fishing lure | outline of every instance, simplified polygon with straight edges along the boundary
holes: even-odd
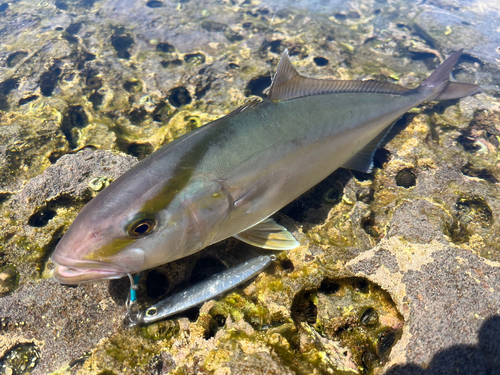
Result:
[[[146,325],[185,311],[191,308],[199,305],[249,280],[261,272],[266,268],[276,259],[275,255],[263,255],[249,260],[210,277],[179,293],[170,296],[144,310],[138,310],[136,296],[137,284],[138,278],[131,278],[131,289],[129,298],[127,302],[127,312],[122,320],[125,327],[133,327],[139,325]]]

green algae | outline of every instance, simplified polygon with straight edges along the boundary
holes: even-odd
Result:
[[[34,343],[23,343],[11,348],[0,360],[0,370],[6,374],[10,373],[12,374],[27,375],[34,371],[40,359],[40,350]]]
[[[89,186],[92,190],[97,191],[97,192],[102,190],[109,185],[111,181],[108,178],[104,177],[97,177],[89,181]]]
[[[219,316],[223,316],[227,319],[229,316],[233,321],[244,320],[254,327],[261,327],[264,325],[269,323],[270,319],[268,310],[260,304],[253,302],[241,295],[236,293],[231,293],[215,304],[209,312],[210,315],[215,319]]]
[[[24,254],[20,260],[23,263],[31,264],[35,264],[39,265],[45,255],[44,250],[29,238],[23,235],[19,236],[17,234],[13,236],[14,243],[22,252]],[[37,271],[41,270],[37,265]]]
[[[8,264],[0,267],[0,297],[3,297],[14,291],[19,285],[19,274],[14,264]],[[0,252],[2,249],[0,246]]]
[[[150,363],[151,359],[156,353],[155,346],[150,345],[146,342],[139,342],[134,338],[127,335],[115,335],[109,339],[109,341],[104,345],[105,354],[121,365],[122,369],[134,369],[143,367]]]
[[[152,340],[168,340],[172,338],[179,333],[179,326],[177,322],[172,320],[166,320],[143,327],[140,328],[140,333],[142,337]]]

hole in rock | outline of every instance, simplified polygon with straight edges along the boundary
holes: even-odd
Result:
[[[147,295],[153,299],[157,299],[165,295],[168,289],[168,281],[166,276],[159,272],[155,270],[151,270],[147,275],[145,283]]]
[[[255,95],[264,98],[266,97],[266,94],[264,94],[264,91],[270,86],[272,81],[270,77],[267,75],[264,76],[256,77],[249,82],[245,90],[245,94],[246,96]]]
[[[220,272],[224,271],[226,268],[222,262],[216,258],[212,257],[206,257],[198,260],[195,265],[191,273],[190,281],[189,279],[190,284],[194,284],[204,280],[213,275]]]
[[[329,60],[323,57],[314,57],[313,60],[316,65],[322,67],[328,65],[329,61]]]
[[[192,99],[187,89],[186,88],[181,86],[182,87],[177,87],[170,90],[168,99],[171,104],[175,107],[180,107],[187,104],[191,103]]]
[[[409,188],[415,186],[417,178],[411,169],[404,169],[400,171],[399,171],[396,176],[396,182],[397,186],[400,186],[405,188]]]

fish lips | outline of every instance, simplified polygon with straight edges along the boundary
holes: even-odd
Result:
[[[144,251],[138,248],[134,248],[122,252],[116,256],[104,261],[82,260],[66,258],[56,253],[52,255],[52,261],[57,265],[53,271],[53,276],[60,284],[73,285],[109,279],[115,279],[120,278],[128,274],[139,272],[144,262]]]

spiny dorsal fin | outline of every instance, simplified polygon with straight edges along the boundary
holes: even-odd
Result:
[[[253,107],[263,101],[262,100],[262,99],[258,97],[256,97],[251,99],[246,102],[241,106],[232,111],[223,118],[225,118],[233,116],[244,111]]]
[[[269,99],[273,101],[282,101],[302,97],[315,95],[339,93],[379,93],[401,95],[410,90],[398,85],[371,80],[365,81],[334,80],[322,79],[314,79],[305,77],[298,74],[291,62],[288,55],[288,50],[285,50],[281,59],[275,76],[268,95]]]
[[[273,90],[278,90],[280,86],[292,80],[296,76],[300,77],[300,76],[291,62],[288,53],[288,49],[285,50],[281,58],[269,92],[269,96],[273,95]]]

